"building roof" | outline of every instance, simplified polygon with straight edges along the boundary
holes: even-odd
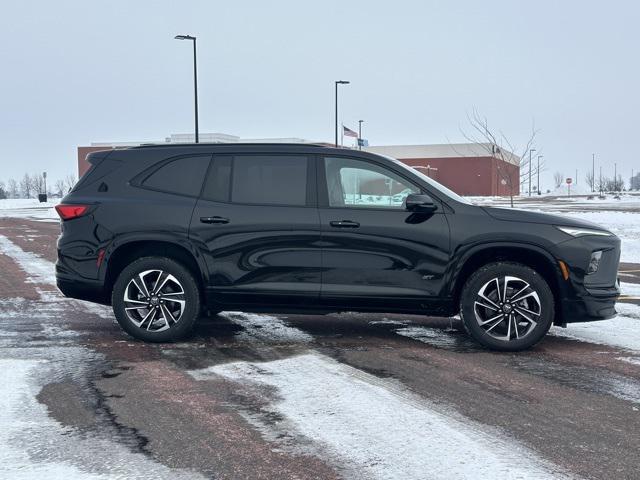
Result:
[[[498,147],[488,143],[479,144],[471,143],[463,143],[461,144],[443,144],[421,145],[398,145],[370,146],[363,149],[369,152],[375,153],[401,159],[457,158],[466,157],[490,157],[503,159],[515,165],[519,164],[520,157],[502,148],[501,155],[494,153]]]

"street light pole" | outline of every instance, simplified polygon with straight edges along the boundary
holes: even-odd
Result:
[[[544,156],[542,155],[538,155],[537,172],[537,191],[539,196],[540,194],[540,181],[539,183],[540,177],[540,159]]]
[[[359,125],[358,142],[359,150],[362,150],[362,124],[364,121],[365,120],[360,120],[358,121]]]
[[[595,155],[596,154],[592,153],[592,192],[595,192]]]
[[[193,57],[194,79],[194,103],[195,125],[195,143],[199,143],[199,136],[198,113],[198,99],[197,76],[197,64],[196,41],[196,37],[188,35],[178,35],[173,38],[180,40],[189,40],[193,41]]]
[[[618,187],[617,172],[617,163],[614,163],[614,191],[618,191]]]
[[[334,82],[335,84],[335,147],[338,147],[338,85],[347,84],[351,83],[348,81],[343,80],[339,80]]]
[[[532,164],[531,166],[532,160],[532,153],[536,151],[535,149],[530,149],[529,154],[530,154],[529,165],[529,182],[528,195],[531,196],[531,190],[532,172]]]

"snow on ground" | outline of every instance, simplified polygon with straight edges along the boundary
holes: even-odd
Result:
[[[640,297],[640,284],[634,283],[620,282],[620,288],[623,295],[636,297]]]
[[[59,216],[53,207],[59,203],[60,199],[50,199],[45,203],[41,203],[36,199],[0,199],[0,218],[4,217],[19,218],[26,218],[41,221],[59,221]]]
[[[334,360],[329,357],[314,352],[270,362],[235,362],[190,372],[198,380],[221,377],[260,389],[275,389],[273,403],[259,414],[253,414],[252,423],[262,424],[263,434],[270,436],[274,428],[285,429],[288,433],[296,432],[302,439],[295,439],[296,445],[305,445],[312,439],[335,464],[358,474],[358,478],[431,478],[435,479],[490,478],[559,478],[563,475],[516,441],[495,430],[479,425],[453,412],[445,412],[424,400],[396,382],[379,378]],[[282,418],[276,427],[268,418]]]
[[[41,478],[45,479],[94,480],[177,478],[184,479],[203,478],[195,472],[169,468],[153,460],[143,453],[134,452],[119,440],[117,434],[104,431],[99,435],[85,432],[80,435],[75,429],[64,426],[49,416],[46,406],[36,399],[45,384],[72,378],[89,379],[92,375],[84,371],[102,360],[100,356],[68,340],[78,333],[49,323],[52,318],[64,318],[64,313],[72,309],[104,316],[108,308],[64,298],[58,293],[50,289],[55,280],[53,263],[25,251],[0,234],[0,253],[10,256],[28,276],[29,282],[37,284],[41,299],[35,301],[16,298],[0,299],[0,309],[2,316],[0,323],[0,383],[3,387],[0,399],[0,478],[21,479]],[[35,318],[44,320],[49,318],[41,331],[20,331],[21,326]],[[34,337],[25,341],[25,335]]]
[[[275,317],[267,315],[236,312],[224,312],[221,315],[244,328],[242,332],[238,334],[238,338],[247,341],[261,340],[264,343],[308,343],[313,341],[313,337],[299,329],[290,327]]]
[[[25,251],[17,245],[10,241],[7,237],[0,235],[0,253],[8,256],[14,259],[21,269],[29,275],[28,282],[33,283],[56,284],[54,264],[30,252]]]
[[[640,353],[640,306],[632,304],[618,302],[615,307],[619,313],[617,317],[607,320],[579,323],[571,323],[565,328],[553,327],[550,333],[555,335],[598,344],[603,344],[621,348]]]
[[[91,434],[76,435],[73,429],[66,427],[49,417],[46,406],[40,403],[36,398],[42,387],[45,374],[55,378],[54,370],[72,371],[89,360],[87,351],[74,347],[61,347],[52,345],[16,350],[4,344],[0,354],[0,382],[3,386],[3,394],[0,399],[0,477],[13,480],[38,478],[47,479],[84,480],[112,480],[128,478],[145,479],[169,478],[186,479],[204,478],[194,472],[169,468],[155,462],[144,454],[131,452],[128,447],[110,439],[97,437]],[[32,358],[7,358],[12,354],[17,356],[31,353]]]

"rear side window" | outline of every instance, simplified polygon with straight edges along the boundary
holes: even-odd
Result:
[[[233,158],[229,156],[222,157],[216,156],[213,160],[203,192],[202,197],[208,200],[219,202],[230,202],[230,183],[232,167],[232,162]]]
[[[307,202],[307,182],[308,158],[303,156],[254,155],[234,156],[232,176],[231,202],[236,203],[261,204],[304,206]]]
[[[142,186],[148,188],[181,195],[194,196],[198,196],[209,164],[210,156],[192,156],[190,157],[182,157],[165,163],[159,168],[152,173],[142,182]]]

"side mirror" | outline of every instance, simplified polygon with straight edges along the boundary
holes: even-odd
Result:
[[[428,213],[433,212],[437,210],[437,206],[429,195],[423,194],[409,194],[406,198],[406,210],[408,211],[422,213]]]

